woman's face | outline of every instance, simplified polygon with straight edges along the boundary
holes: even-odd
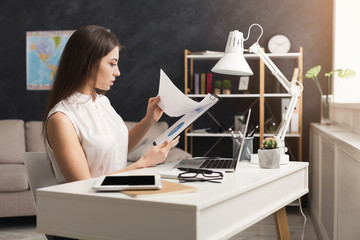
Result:
[[[100,64],[96,80],[96,84],[95,87],[102,90],[109,90],[110,88],[114,83],[115,79],[115,77],[120,76],[120,72],[118,66],[119,53],[119,49],[120,48],[116,47],[110,51],[107,55],[102,58]]]

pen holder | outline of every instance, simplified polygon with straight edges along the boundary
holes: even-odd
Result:
[[[253,137],[246,137],[244,141],[244,145],[242,150],[242,154],[241,155],[240,160],[249,160],[251,159],[251,155],[253,152]],[[236,159],[238,158],[239,150],[240,152],[241,143],[242,139],[233,139],[233,158]]]

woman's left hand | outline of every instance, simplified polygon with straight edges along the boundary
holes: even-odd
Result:
[[[153,97],[148,100],[147,112],[146,113],[145,119],[151,123],[152,124],[154,124],[159,121],[163,113],[162,109],[157,105],[160,101],[160,96],[156,96],[158,97]]]

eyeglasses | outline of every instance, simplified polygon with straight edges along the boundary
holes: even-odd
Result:
[[[178,175],[178,178],[180,182],[208,182],[221,183],[221,181],[218,181],[223,179],[223,173],[221,172],[204,169],[186,168],[177,168],[181,171],[185,171]]]

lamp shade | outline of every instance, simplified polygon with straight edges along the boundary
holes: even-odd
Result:
[[[218,61],[211,71],[217,73],[231,75],[243,75],[247,76],[250,75],[254,75],[243,55],[243,34],[236,30],[231,32],[230,32],[227,43],[224,56]]]
[[[251,69],[247,63],[243,55],[242,54],[234,53],[225,53],[223,57],[218,61],[211,71],[217,73],[229,75],[241,75],[246,76],[253,75],[253,73]]]

